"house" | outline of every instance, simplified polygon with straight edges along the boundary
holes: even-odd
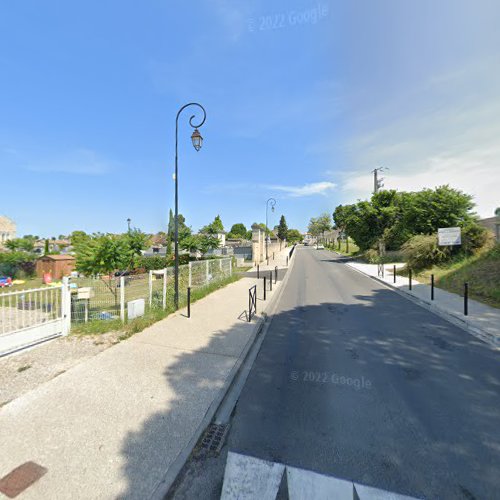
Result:
[[[146,257],[158,256],[165,257],[167,256],[167,247],[163,247],[162,245],[154,245],[149,248],[143,251],[142,255]]]
[[[499,241],[500,243],[500,215],[496,215],[496,216],[484,219],[479,220],[478,223],[482,226],[492,231],[498,243]]]
[[[76,261],[75,257],[68,255],[46,255],[37,259],[36,266],[36,273],[39,278],[43,278],[45,274],[50,274],[53,280],[59,280],[64,276],[69,276],[74,269],[75,269]]]
[[[73,250],[70,240],[64,239],[59,240],[48,240],[48,244],[49,252],[60,252],[64,254],[71,253]],[[34,247],[34,251],[36,254],[43,255],[45,251],[45,239],[40,239],[35,242]]]
[[[16,226],[15,222],[8,218],[4,216],[0,216],[0,247],[3,247],[5,242],[16,238]]]

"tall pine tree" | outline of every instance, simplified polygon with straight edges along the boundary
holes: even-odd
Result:
[[[287,237],[288,229],[285,217],[282,215],[280,219],[280,220],[278,228],[278,238],[281,240],[285,240]]]

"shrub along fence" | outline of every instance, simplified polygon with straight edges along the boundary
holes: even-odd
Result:
[[[72,278],[70,286],[71,292],[71,319],[73,323],[85,323],[91,321],[120,319],[124,322],[138,315],[142,315],[147,309],[166,309],[174,305],[174,268],[169,267],[161,270],[153,270],[143,274],[114,277],[105,276],[88,278]],[[199,289],[223,280],[233,274],[232,258],[224,258],[190,262],[189,264],[179,266],[179,288],[181,305],[186,303],[188,287],[192,289]]]

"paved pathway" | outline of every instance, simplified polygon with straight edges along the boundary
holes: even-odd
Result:
[[[113,498],[144,499],[156,494],[161,498],[164,475],[201,429],[205,418],[222,394],[243,352],[256,333],[256,322],[248,323],[245,314],[248,304],[248,288],[257,282],[256,278],[244,278],[193,304],[191,319],[186,319],[184,310],[159,322],[128,340],[113,347],[0,408],[0,479],[25,462],[32,461],[47,469],[47,473],[22,493],[20,499],[109,499]],[[262,280],[258,280],[258,314],[270,302],[262,302]],[[268,298],[279,288],[278,284]]]
[[[431,287],[412,278],[412,290],[409,289],[409,278],[397,275],[394,283],[393,264],[385,264],[383,277],[378,277],[378,266],[374,264],[368,264],[351,261],[347,265],[369,276],[374,277],[392,287],[417,299],[435,312],[443,315],[449,319],[453,319],[479,337],[496,347],[500,347],[500,309],[494,308],[469,298],[468,316],[464,316],[464,300],[461,296],[435,287],[435,299],[431,301]],[[397,268],[401,268],[404,264],[396,264]]]

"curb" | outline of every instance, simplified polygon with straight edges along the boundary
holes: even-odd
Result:
[[[188,442],[164,474],[163,478],[155,487],[149,498],[152,500],[163,500],[168,493],[190,456],[193,450],[207,427],[214,418],[242,367],[252,347],[265,325],[269,326],[272,321],[272,314],[270,320],[266,312],[273,309],[278,300],[282,294],[289,277],[295,259],[292,258],[284,278],[281,282],[278,290],[269,301],[264,309],[261,313],[245,346],[219,392],[210,405],[200,423]]]
[[[500,336],[496,336],[479,328],[470,325],[467,321],[456,316],[438,307],[431,303],[421,299],[403,290],[388,283],[377,277],[368,274],[350,265],[346,262],[345,264],[349,266],[349,268],[381,284],[397,293],[401,296],[411,301],[437,315],[491,346],[496,349],[500,349]]]

